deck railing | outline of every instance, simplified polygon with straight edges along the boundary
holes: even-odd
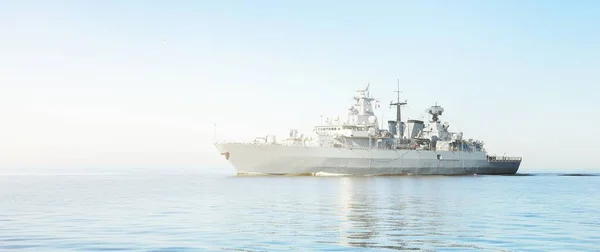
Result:
[[[522,159],[522,157],[518,157],[502,156],[489,156],[487,157],[489,162],[512,162],[521,161]]]

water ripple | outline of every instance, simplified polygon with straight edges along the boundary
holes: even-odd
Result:
[[[118,251],[122,250],[159,251],[275,251],[283,250],[312,251],[414,250],[421,251],[455,250],[460,251],[542,251],[561,250],[592,251],[596,249],[600,231],[600,200],[592,196],[600,186],[600,179],[593,176],[542,175],[536,176],[418,177],[247,177],[205,177],[200,174],[162,175],[149,174],[142,176],[110,176],[106,175],[48,176],[0,176],[0,250],[42,251],[47,250]]]

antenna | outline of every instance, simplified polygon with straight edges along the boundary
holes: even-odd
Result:
[[[400,85],[399,80],[398,78],[397,86],[397,90],[395,91],[397,94],[397,101],[399,104],[400,100],[400,94],[402,91],[400,89]]]
[[[396,118],[398,130],[399,137],[402,138],[403,136],[403,130],[400,130],[401,124],[402,123],[401,118],[401,106],[407,104],[407,102],[400,102],[400,93],[403,91],[400,91],[400,83],[398,78],[398,82],[397,85],[398,89],[395,91],[397,94],[397,102],[395,103],[391,102],[390,104],[390,108],[392,106],[396,106],[397,110],[397,114]]]
[[[213,123],[213,143],[216,143],[216,123]]]

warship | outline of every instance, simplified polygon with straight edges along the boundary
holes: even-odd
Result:
[[[374,107],[380,104],[370,95],[369,84],[366,88],[357,90],[353,98],[355,103],[349,106],[347,120],[329,120],[314,127],[312,136],[305,136],[296,130],[290,130],[288,138],[278,142],[275,135],[260,136],[250,142],[214,142],[217,149],[231,164],[239,175],[317,175],[321,174],[338,175],[501,175],[516,174],[523,158],[517,157],[489,155],[485,149],[482,141],[463,138],[463,132],[448,132],[449,123],[440,121],[445,108],[436,104],[426,109],[427,119],[402,121],[401,109],[408,101],[400,101],[399,84],[397,100],[390,102],[390,108],[396,107],[396,118],[387,122],[388,129],[379,126],[379,120],[374,111]]]

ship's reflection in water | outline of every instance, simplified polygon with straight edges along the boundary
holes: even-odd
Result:
[[[117,175],[0,176],[0,251],[22,248],[26,251],[103,250],[186,251],[382,251],[390,250],[461,251],[597,251],[600,231],[600,200],[594,194],[600,186],[600,176],[496,176],[420,177],[302,177],[286,176],[264,177],[222,177],[191,173],[175,174],[170,170],[166,173]]]
[[[467,249],[484,249],[476,246],[447,242],[446,236],[454,236],[461,231],[461,224],[452,222],[453,216],[457,213],[450,211],[453,207],[448,206],[448,198],[440,199],[440,197],[448,197],[445,192],[444,183],[436,183],[444,180],[445,178],[402,177],[366,178],[348,177],[342,179],[340,190],[341,215],[343,219],[341,231],[341,245],[361,248],[403,250],[436,250],[440,248]],[[455,203],[465,202],[465,197],[458,195],[454,195]]]

